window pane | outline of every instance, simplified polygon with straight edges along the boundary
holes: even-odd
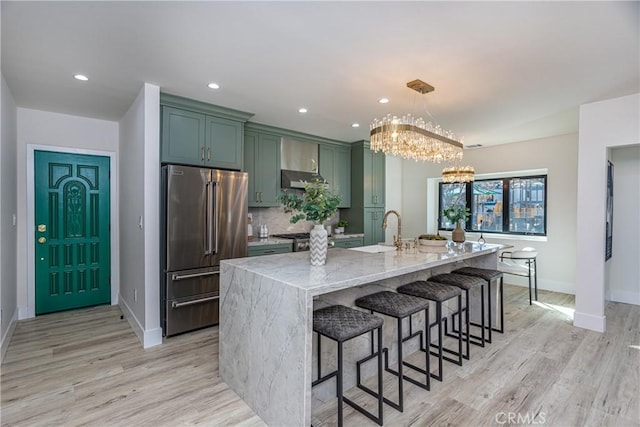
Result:
[[[510,206],[509,215],[510,213],[509,231],[520,233],[545,233],[545,178],[543,177],[538,177],[534,178],[521,178],[511,179],[509,184]]]
[[[486,181],[478,181],[473,183],[472,214],[471,221],[472,230],[477,231],[488,231],[503,232],[503,180],[488,180]]]
[[[466,205],[466,188],[465,184],[455,183],[449,184],[443,183],[441,184],[440,201],[439,206],[440,210],[439,214],[440,220],[439,228],[446,229],[451,229],[455,228],[455,224],[451,223],[442,213],[448,207],[457,205],[464,206]]]

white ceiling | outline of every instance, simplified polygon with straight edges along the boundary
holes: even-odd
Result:
[[[118,121],[134,100],[144,81],[161,86],[162,91],[254,113],[253,121],[346,141],[367,139],[370,120],[385,114],[431,116],[442,126],[464,136],[465,144],[494,144],[577,132],[578,105],[640,92],[640,2],[182,2],[15,2],[1,1],[2,72],[18,106]],[[407,88],[405,83],[418,77],[436,87],[435,92],[423,96]],[[71,77],[78,72],[89,76],[89,82],[79,82]],[[216,92],[205,87],[212,80],[222,85]],[[392,100],[385,106],[376,101],[383,96]],[[302,105],[310,110],[305,116],[296,112]],[[362,124],[358,130],[351,127],[353,121]]]

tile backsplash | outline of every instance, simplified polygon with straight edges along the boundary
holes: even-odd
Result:
[[[254,236],[258,236],[259,226],[266,223],[270,235],[287,233],[308,232],[313,227],[313,223],[309,221],[300,221],[295,224],[289,222],[292,215],[284,212],[284,208],[280,207],[272,208],[249,208],[248,211],[253,217],[252,224],[254,232]],[[339,211],[325,223],[328,224],[336,224],[339,220]]]

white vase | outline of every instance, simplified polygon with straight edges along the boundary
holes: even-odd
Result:
[[[328,243],[327,230],[320,224],[316,224],[310,232],[310,263],[314,266],[320,266],[325,264],[327,252]]]

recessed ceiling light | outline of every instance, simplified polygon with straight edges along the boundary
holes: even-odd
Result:
[[[387,98],[380,98],[378,101],[379,103],[384,104],[389,103],[389,99]]]
[[[298,112],[301,113],[307,113],[308,111],[307,109],[303,107],[304,108],[299,108]]]
[[[211,89],[219,89],[220,87],[217,83],[213,83],[213,82],[206,85]]]
[[[74,74],[74,78],[81,81],[88,81],[88,77],[84,75],[80,74],[76,74],[75,76]]]
[[[358,128],[360,126],[359,123],[353,123],[351,126],[354,128]]]

